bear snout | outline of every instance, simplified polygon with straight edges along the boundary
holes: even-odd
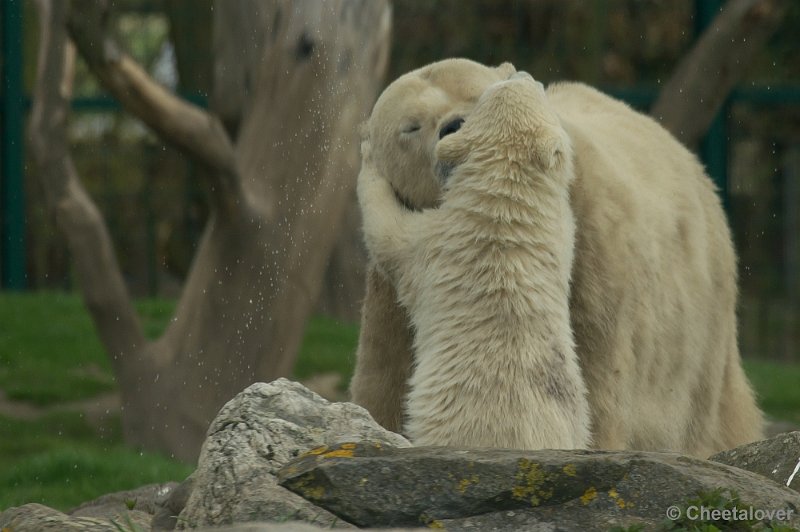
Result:
[[[520,79],[534,81],[534,78],[528,72],[524,71],[518,71],[512,75],[507,79],[511,80]]]
[[[461,117],[458,117],[451,120],[444,124],[439,131],[438,136],[440,140],[446,136],[456,132],[460,129],[463,124],[465,120]]]
[[[447,185],[450,175],[457,165],[453,162],[439,160],[435,163],[434,172],[438,180],[441,187],[445,187]]]

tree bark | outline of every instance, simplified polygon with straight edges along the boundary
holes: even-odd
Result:
[[[142,329],[133,307],[116,258],[110,236],[100,212],[81,183],[70,155],[66,140],[66,126],[71,96],[75,49],[67,42],[64,22],[67,14],[68,4],[60,1],[38,0],[41,25],[37,78],[28,133],[33,157],[37,164],[47,207],[54,215],[57,227],[67,240],[84,301],[93,319],[117,375],[138,375],[139,366],[148,364],[149,358]],[[123,386],[123,396],[129,391]]]
[[[212,0],[193,0],[189,2],[182,0],[165,0],[163,5],[169,21],[170,31],[170,39],[174,48],[180,89],[191,94],[208,94],[212,85],[213,63],[212,40],[213,17]]]
[[[361,308],[365,295],[365,283],[368,259],[362,236],[360,211],[355,194],[351,193],[349,198],[338,239],[329,260],[325,273],[323,287],[319,300],[317,310],[322,313],[343,322],[358,323],[361,313]]]
[[[237,138],[242,119],[248,109],[265,47],[275,40],[277,29],[272,27],[282,14],[292,9],[286,0],[267,2],[260,0],[238,0],[238,6],[231,6],[229,2],[215,2],[215,14],[213,32],[214,67],[213,76],[213,91],[211,97],[211,107],[222,120],[232,137]]]
[[[210,186],[213,191],[211,198],[217,208],[232,211],[239,209],[247,202],[241,189],[233,146],[219,119],[198,107],[179,98],[153,80],[135,61],[122,51],[120,46],[114,39],[108,24],[110,20],[110,3],[106,0],[74,0],[67,22],[70,36],[92,72],[109,92],[120,101],[123,107],[145,123],[164,139],[175,144],[209,168],[208,175],[214,178]]]
[[[291,372],[306,320],[319,294],[321,279],[347,199],[353,188],[358,162],[357,126],[370,109],[388,58],[390,8],[386,0],[306,0],[263,2],[216,2],[215,23],[247,19],[251,32],[230,45],[232,50],[244,48],[248,35],[263,35],[256,56],[244,63],[238,103],[223,113],[223,119],[179,99],[155,83],[115,43],[108,28],[107,2],[75,0],[68,27],[78,50],[100,81],[126,108],[162,136],[202,162],[208,171],[211,214],[171,323],[163,335],[151,344],[144,343],[105,231],[108,259],[94,267],[119,282],[112,302],[94,312],[95,323],[110,355],[126,346],[125,364],[114,367],[123,392],[123,428],[128,442],[190,460],[196,456],[211,418],[225,401],[255,380],[270,380]],[[63,123],[67,113],[66,101],[61,95],[62,108],[43,107],[36,131],[49,131],[52,113],[61,113],[62,124],[41,142],[42,177],[70,168]],[[42,0],[43,36],[57,33],[64,47],[64,2]],[[37,84],[37,107],[48,101],[47,91],[58,72],[43,73]],[[233,53],[219,56],[214,73],[241,67],[242,60]],[[63,63],[63,53],[44,45],[41,64]],[[89,235],[71,220],[63,226],[69,240]],[[88,275],[81,287],[85,294],[104,293]],[[98,240],[96,228],[92,242],[72,253],[79,263]],[[46,152],[57,141],[64,147],[49,159]],[[106,229],[96,213],[93,226]],[[56,9],[61,18],[43,15]],[[121,326],[114,316],[128,316]],[[211,102],[226,102],[215,95]],[[216,27],[215,36],[226,33]]]
[[[729,0],[689,53],[682,60],[669,80],[664,86],[650,112],[667,129],[687,146],[694,147],[699,143],[730,93],[745,73],[755,53],[762,48],[782,20],[788,0]]]

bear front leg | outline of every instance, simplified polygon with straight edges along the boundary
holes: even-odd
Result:
[[[404,425],[404,407],[413,358],[413,334],[407,312],[398,304],[397,293],[389,278],[371,263],[367,273],[365,298],[363,303],[355,369],[350,386],[351,400],[368,410],[373,419],[387,429],[399,433]]]
[[[388,180],[378,174],[377,170],[371,164],[369,157],[365,157],[358,179],[357,193],[362,214],[365,243],[371,258],[386,271],[397,269],[398,263],[410,260],[412,252],[411,236],[414,232],[413,227],[415,223],[414,218],[423,215],[409,212],[398,200]]]

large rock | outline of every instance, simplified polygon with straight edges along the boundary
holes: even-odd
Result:
[[[322,445],[330,445],[345,441],[369,441],[403,447],[410,445],[403,437],[385,430],[372,420],[365,409],[350,403],[330,403],[297,383],[281,379],[268,384],[258,383],[249,387],[225,405],[211,425],[201,451],[197,470],[192,476],[193,488],[177,521],[177,528],[184,528],[256,521],[304,521],[324,526],[350,526],[331,514],[278,485],[274,475],[283,465],[303,452]]]
[[[797,431],[778,435],[769,439],[748,444],[729,450],[718,453],[710,458],[711,460],[757,473],[800,492],[800,431]]]
[[[117,492],[105,495],[84,503],[69,511],[68,514],[78,517],[116,518],[131,510],[136,510],[152,515],[163,507],[174,489],[179,485],[175,482],[159,484],[150,484],[136,489]]]
[[[151,484],[133,490],[121,491],[105,495],[84,503],[66,513],[35,503],[9,509],[0,514],[0,529],[17,532],[46,530],[61,531],[114,531],[134,529],[139,530],[149,530],[153,515],[159,511],[165,504],[177,483],[173,483]]]
[[[18,532],[119,532],[119,530],[148,530],[151,514],[137,510],[130,511],[126,510],[117,515],[106,517],[95,517],[71,516],[49,507],[34,503],[30,503],[22,506],[9,508],[0,514],[0,530]]]
[[[385,445],[345,443],[338,446],[315,449],[285,466],[279,473],[280,484],[357,526],[442,526],[450,530],[606,530],[614,526],[642,525],[649,528],[665,523],[668,507],[675,506],[684,513],[692,499],[708,500],[708,505],[719,505],[728,498],[729,506],[751,507],[755,510],[795,510],[789,523],[800,527],[800,495],[758,475],[725,465],[669,453],[590,451],[563,451],[463,450],[440,448],[393,449]]]
[[[155,510],[152,520],[150,524],[153,531],[175,530],[177,523],[177,518],[181,512],[185,507],[189,497],[194,489],[195,483],[193,473],[181,483],[173,488],[160,506]]]

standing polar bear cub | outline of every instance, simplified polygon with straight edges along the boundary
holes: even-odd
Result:
[[[371,166],[368,142],[364,147],[364,168],[360,175],[358,192],[364,219],[365,240],[374,260],[393,279],[401,304],[408,309],[416,334],[414,344],[416,366],[411,378],[406,431],[416,444],[471,447],[548,448],[585,448],[589,443],[589,413],[585,390],[573,344],[568,305],[574,238],[574,222],[569,202],[569,187],[573,177],[571,144],[540,83],[522,72],[488,87],[463,125],[456,119],[435,147],[440,177],[446,181],[442,207],[417,213],[404,209],[389,183]]]
[[[736,260],[725,216],[713,186],[695,157],[653,120],[583,84],[561,83],[527,95],[530,101],[484,122],[501,128],[503,136],[522,126],[513,119],[536,109],[543,126],[528,134],[528,142],[541,151],[539,131],[559,132],[546,117],[556,114],[572,148],[551,170],[542,171],[542,159],[528,161],[529,172],[511,164],[507,169],[526,176],[542,210],[532,220],[512,201],[527,187],[496,184],[504,166],[491,158],[513,147],[475,129],[486,89],[516,72],[510,63],[494,68],[463,59],[448,59],[414,70],[391,83],[379,98],[364,129],[366,152],[361,179],[389,193],[387,182],[409,210],[432,208],[442,200],[442,169],[454,168],[445,196],[443,219],[397,209],[395,204],[383,200],[375,210],[369,193],[360,198],[373,223],[395,240],[383,240],[369,267],[355,372],[351,384],[352,398],[389,430],[409,430],[424,440],[423,422],[438,418],[452,430],[494,445],[528,429],[531,413],[505,415],[505,408],[525,409],[532,394],[542,394],[529,405],[555,414],[571,401],[578,406],[586,386],[592,448],[678,451],[702,457],[761,437],[762,417],[741,366],[736,336]],[[571,433],[577,447],[588,441],[581,436],[582,410],[579,406],[548,428],[555,440],[545,446],[563,446],[562,433]],[[433,349],[452,354],[453,343],[467,344],[512,346],[498,358],[466,351],[463,357],[441,358]],[[407,250],[429,249],[392,271],[391,260],[378,264],[376,255],[406,257],[393,246]],[[568,185],[559,185],[569,201],[545,188],[544,175],[554,187],[571,163],[574,177]],[[563,316],[566,302],[580,373],[571,372],[572,352]],[[430,354],[440,378],[415,359],[414,346]],[[568,274],[571,219],[575,225],[570,291],[561,277]],[[525,330],[524,341],[538,342],[537,351],[498,335],[515,333]],[[500,325],[489,311],[509,319],[522,309],[530,319]],[[485,216],[494,209],[510,222],[497,224]],[[439,381],[441,395],[422,395],[434,381]],[[527,309],[519,292],[530,289]],[[432,427],[431,438],[441,438],[443,430]],[[516,361],[508,358],[512,351],[527,357]],[[563,218],[543,218],[562,209]],[[438,323],[453,329],[428,329]],[[463,154],[463,161],[445,158]]]

